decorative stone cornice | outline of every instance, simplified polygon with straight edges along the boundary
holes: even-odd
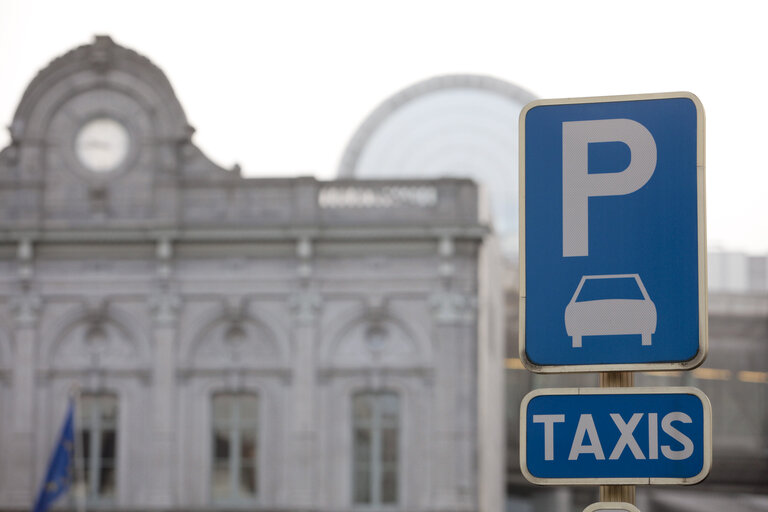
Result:
[[[62,378],[85,377],[83,390],[97,390],[104,387],[104,381],[108,379],[123,378],[138,378],[147,381],[151,380],[152,374],[151,369],[145,368],[112,368],[96,367],[92,365],[83,366],[64,368],[38,368],[36,372],[37,378],[43,380]]]
[[[322,383],[334,378],[355,377],[363,376],[370,377],[373,371],[377,374],[377,378],[384,379],[391,377],[408,377],[421,379],[428,382],[432,380],[434,376],[434,368],[422,365],[416,365],[407,367],[383,366],[378,366],[374,368],[366,367],[335,367],[329,366],[323,367],[318,370],[318,377]]]
[[[234,372],[240,374],[241,378],[250,377],[272,377],[277,378],[284,382],[289,381],[292,374],[292,369],[285,367],[235,367],[231,366],[221,367],[193,367],[185,366],[176,369],[176,378],[180,381],[184,382],[194,378],[204,378],[224,376]]]
[[[327,241],[371,241],[396,239],[411,240],[422,240],[426,238],[439,238],[446,229],[441,225],[432,226],[430,221],[420,225],[412,221],[409,225],[387,222],[386,214],[382,214],[378,222],[365,226],[350,225],[308,226],[292,228],[267,226],[255,227],[240,227],[223,224],[219,226],[177,229],[165,222],[148,222],[116,224],[109,229],[105,229],[101,226],[85,226],[75,229],[65,225],[57,226],[55,222],[48,222],[44,231],[39,225],[14,228],[3,226],[0,218],[0,242],[17,241],[20,237],[28,236],[36,242],[62,242],[79,243],[112,241],[117,242],[144,242],[154,240],[156,232],[173,233],[174,242],[204,242],[235,241],[246,242],[295,240],[302,236],[309,236]],[[479,225],[451,228],[452,235],[456,238],[480,241],[490,232],[487,227]]]

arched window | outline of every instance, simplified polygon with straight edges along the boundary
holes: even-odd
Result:
[[[78,425],[80,448],[76,456],[78,470],[83,472],[88,500],[92,502],[113,502],[116,495],[116,483],[118,423],[118,401],[116,396],[112,394],[96,393],[88,393],[81,396],[79,401],[80,409]]]
[[[223,504],[246,503],[252,501],[258,496],[258,398],[255,394],[237,393],[218,393],[213,396],[212,405],[212,449],[211,498],[214,503]]]
[[[354,395],[352,407],[353,443],[353,500],[354,504],[375,505],[397,504],[398,496],[399,429],[400,417],[400,406],[398,394],[391,392],[363,392]]]

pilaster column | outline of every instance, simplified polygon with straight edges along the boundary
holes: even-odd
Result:
[[[298,239],[296,250],[298,261],[297,273],[298,281],[298,289],[291,298],[290,303],[293,318],[294,356],[292,360],[292,400],[291,400],[288,462],[286,474],[290,486],[283,490],[289,507],[305,509],[314,508],[316,457],[317,450],[316,421],[316,376],[315,359],[317,342],[316,338],[318,314],[321,307],[321,297],[312,287],[312,244],[308,237]]]
[[[433,314],[435,358],[435,381],[433,389],[435,404],[433,455],[435,462],[434,480],[437,499],[435,506],[453,508],[472,508],[476,500],[476,485],[474,474],[473,448],[477,441],[473,422],[477,411],[476,384],[473,378],[473,370],[476,365],[475,337],[473,333],[473,304],[469,297],[455,289],[454,242],[449,236],[443,236],[438,245],[438,273],[440,280],[438,288],[430,298]]]
[[[12,389],[10,450],[4,463],[8,475],[7,482],[9,486],[7,493],[9,505],[16,507],[29,507],[37,491],[38,468],[35,467],[34,446],[36,427],[35,416],[36,394],[35,370],[37,365],[37,328],[41,306],[41,298],[32,290],[33,266],[33,247],[29,240],[25,239],[19,242],[17,257],[17,275],[19,279],[20,291],[13,303],[13,348],[11,366],[11,375]]]
[[[175,504],[174,453],[176,397],[175,378],[175,360],[179,299],[170,282],[172,267],[172,246],[169,239],[165,238],[157,242],[157,268],[158,286],[150,300],[151,311],[153,320],[152,327],[153,340],[152,355],[152,425],[150,466],[144,474],[145,483],[150,490],[149,497],[149,505],[160,508],[170,508]]]

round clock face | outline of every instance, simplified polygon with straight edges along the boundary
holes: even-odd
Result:
[[[127,156],[129,147],[129,134],[125,127],[114,119],[104,117],[90,120],[82,127],[76,137],[75,146],[77,157],[84,166],[95,173],[104,173],[112,171],[121,165]]]

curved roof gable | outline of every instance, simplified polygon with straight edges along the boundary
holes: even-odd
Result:
[[[70,51],[55,59],[37,74],[26,89],[11,124],[11,144],[0,152],[0,200],[0,215],[7,222],[31,225],[44,221],[48,226],[99,226],[121,224],[139,225],[176,223],[185,217],[203,189],[214,195],[218,188],[244,182],[238,168],[232,173],[211,162],[190,140],[194,132],[166,75],[146,57],[115,43],[107,36],[96,36],[93,42]]]
[[[152,101],[167,118],[175,120],[169,130],[180,137],[189,136],[194,130],[188,125],[186,117],[169,81],[164,72],[147,58],[132,50],[116,44],[108,35],[97,35],[92,43],[80,46],[54,59],[33,78],[22,97],[11,125],[11,136],[14,141],[36,135],[35,127],[29,123],[35,116],[35,112],[46,104],[55,107],[66,98],[59,98],[60,101],[45,101],[46,97],[57,92],[57,85],[65,84],[70,85],[59,93],[65,96],[72,92],[73,88],[82,88],[98,84],[121,85],[115,75],[121,73],[138,78],[152,93]]]

